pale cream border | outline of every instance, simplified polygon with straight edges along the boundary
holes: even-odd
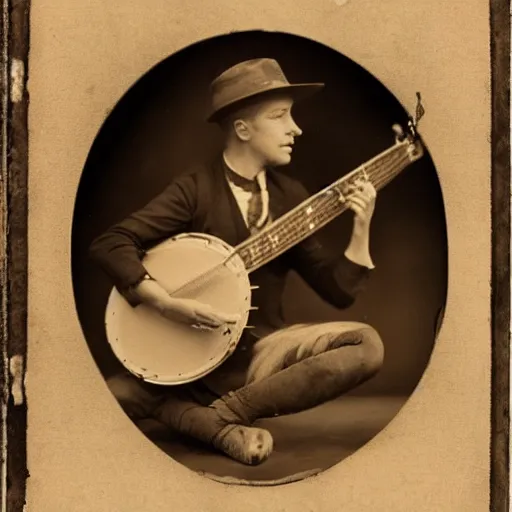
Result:
[[[246,512],[257,511],[479,511],[488,510],[490,330],[489,326],[490,226],[490,158],[489,27],[488,2],[477,0],[388,0],[384,2],[365,0],[247,0],[241,1],[125,0],[33,0],[31,18],[30,99],[29,353],[27,383],[29,406],[29,453],[28,510],[57,512],[158,510]],[[221,33],[247,29],[279,30],[309,37],[337,49],[371,71],[408,108],[413,109],[416,91],[421,90],[427,114],[420,127],[440,173],[449,226],[449,295],[445,322],[429,368],[418,389],[401,412],[383,432],[351,458],[311,480],[275,488],[229,487],[198,476],[170,460],[134,428],[109,395],[84,342],[74,307],[70,276],[70,224],[77,183],[91,143],[109,110],[138,77],[169,54],[197,40]]]

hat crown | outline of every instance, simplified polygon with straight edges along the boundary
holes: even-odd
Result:
[[[273,59],[265,58],[259,58],[242,62],[226,70],[213,81],[211,86],[212,104],[214,110],[218,110],[224,106],[235,102],[246,97],[255,95],[259,93],[279,87],[287,87],[289,83],[277,61]]]
[[[307,89],[313,87],[318,87],[319,84],[290,84],[276,59],[266,58],[257,58],[238,63],[223,72],[210,85],[212,109],[213,113],[210,120],[222,110],[239,102],[258,95],[275,90]]]
[[[265,59],[254,59],[242,62],[226,70],[213,81],[212,86],[212,94],[221,93],[224,88],[245,88],[259,85],[264,86],[277,81],[284,85],[288,85],[289,83],[277,61],[273,59],[263,58]]]

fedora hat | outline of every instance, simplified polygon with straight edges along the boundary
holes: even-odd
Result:
[[[230,111],[241,103],[248,100],[274,92],[285,91],[295,99],[299,99],[311,95],[323,87],[324,83],[308,83],[290,84],[277,61],[269,58],[260,58],[242,62],[226,70],[213,81],[210,86],[212,109],[208,118],[209,123],[217,121],[229,110]]]

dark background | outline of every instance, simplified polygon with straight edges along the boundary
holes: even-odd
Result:
[[[209,110],[208,86],[212,79],[228,67],[246,59],[261,57],[277,58],[290,82],[322,81],[327,85],[321,93],[295,106],[293,116],[304,132],[295,145],[292,164],[282,170],[295,176],[313,193],[394,144],[392,124],[399,121],[405,127],[408,115],[393,95],[368,72],[338,53],[313,41],[282,33],[246,32],[232,34],[201,42],[170,57],[144,75],[118,103],[101,128],[87,159],[77,194],[72,237],[72,274],[77,312],[90,350],[101,372],[107,376],[121,368],[111,351],[105,337],[103,317],[111,285],[101,271],[87,260],[87,250],[91,240],[107,228],[147,202],[190,165],[212,156],[221,148],[221,135],[216,126],[204,122]],[[286,313],[290,321],[345,319],[367,321],[380,332],[386,347],[385,366],[379,375],[359,389],[357,393],[409,395],[417,384],[428,362],[434,343],[437,318],[445,303],[447,284],[447,244],[443,200],[435,168],[428,152],[424,158],[409,167],[379,194],[372,224],[371,252],[376,266],[367,290],[350,309],[340,312],[325,304],[295,275],[291,274],[284,299]],[[340,251],[345,249],[350,236],[351,214],[347,212],[319,232],[328,244]],[[428,97],[423,103],[428,117]]]

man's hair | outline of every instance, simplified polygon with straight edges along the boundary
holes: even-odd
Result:
[[[288,96],[287,92],[277,91],[269,91],[268,93],[264,93],[244,100],[242,100],[231,107],[227,107],[218,118],[216,121],[225,134],[229,133],[232,130],[234,122],[238,119],[250,119],[256,116],[262,103],[266,100],[279,97]]]
[[[261,98],[254,98],[250,100],[241,102],[232,108],[225,111],[216,121],[224,133],[229,133],[233,128],[234,122],[239,119],[247,120],[253,118],[259,110],[262,100]]]

